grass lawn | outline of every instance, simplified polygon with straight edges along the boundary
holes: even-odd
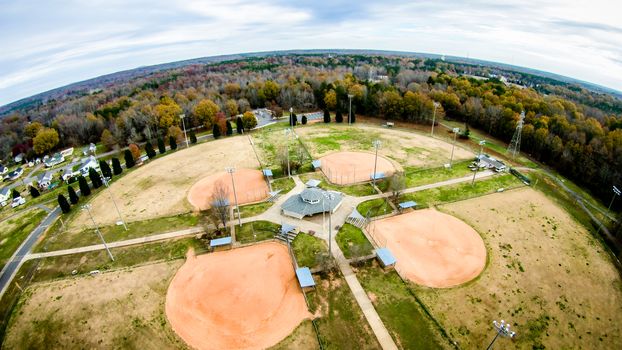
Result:
[[[342,192],[349,195],[356,196],[364,196],[368,195],[377,194],[377,191],[374,190],[370,183],[363,183],[344,186],[336,185],[329,182],[324,175],[320,172],[316,172],[312,173],[303,174],[299,175],[301,181],[306,182],[311,179],[316,179],[322,181],[318,187],[326,190],[330,190]],[[378,186],[383,186],[380,184],[388,182],[386,181],[382,181],[377,183]]]
[[[245,205],[240,207],[240,214],[242,218],[251,217],[258,215],[264,212],[270,208],[273,204],[272,202],[261,202],[259,203],[252,204],[248,205]]]
[[[293,179],[286,177],[284,178],[276,179],[272,181],[271,185],[273,191],[276,191],[281,190],[280,194],[285,194],[292,190],[295,186],[295,183]]]
[[[305,266],[311,268],[315,267],[316,263],[316,256],[320,253],[326,252],[328,251],[326,242],[321,239],[312,236],[305,233],[301,233],[296,236],[291,245],[299,267],[303,267]]]
[[[269,348],[271,350],[287,350],[291,349],[302,350],[315,350],[320,349],[317,339],[315,331],[313,327],[312,321],[307,319],[300,324],[289,336],[274,346]]]
[[[440,167],[427,169],[423,169],[411,167],[407,167],[404,172],[405,178],[406,188],[414,187],[426,184],[433,183],[466,176],[473,173],[467,166],[473,161],[469,160],[456,163],[449,170],[444,167]]]
[[[111,225],[98,227],[107,242],[118,241],[178,230],[193,227],[200,223],[200,216],[192,213],[187,213],[174,216],[131,222],[127,223],[128,230],[126,231],[122,225]],[[55,224],[47,235],[47,251],[64,249],[97,244],[101,243],[98,237],[95,233],[91,225],[87,228],[77,232],[70,231],[62,232],[62,228],[59,224]],[[42,251],[44,244],[39,244],[34,251]]]
[[[371,254],[373,247],[359,228],[346,222],[340,229],[335,238],[336,238],[337,243],[347,259]]]
[[[0,222],[0,269],[2,269],[6,263],[25,239],[47,214],[44,210],[35,209],[33,210],[27,210],[23,211],[18,215]]]
[[[408,287],[400,278],[395,271],[385,272],[374,263],[368,263],[363,267],[355,269],[357,277],[365,290],[371,298],[375,308],[396,343],[403,349],[436,349],[451,348],[450,343],[443,338],[439,329],[410,292]]]
[[[247,243],[269,239],[274,238],[275,234],[279,232],[281,226],[271,222],[265,221],[252,221],[254,222],[244,223],[241,227],[236,225],[235,229],[236,241],[243,243]]]
[[[386,199],[380,198],[370,200],[360,203],[357,207],[357,211],[362,214],[365,218],[369,212],[371,218],[372,217],[378,216],[390,213],[393,210]]]
[[[438,204],[456,201],[474,197],[495,192],[501,188],[506,189],[523,186],[522,182],[512,175],[508,174],[503,174],[479,180],[472,185],[468,182],[449,186],[445,186],[407,194],[403,195],[400,200],[401,202],[412,200],[418,203],[418,208],[423,208]]]
[[[307,293],[311,312],[315,314],[319,312],[321,316],[317,320],[321,342],[324,349],[381,349],[352,293],[341,273],[336,271],[335,275],[319,277],[318,275],[314,276],[317,290]]]

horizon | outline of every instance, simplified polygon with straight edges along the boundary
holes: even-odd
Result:
[[[616,18],[622,7],[603,0],[588,5],[577,1],[568,3],[560,0],[549,2],[534,1],[527,3],[512,1],[502,4],[492,4],[482,1],[456,4],[450,1],[376,4],[372,1],[365,1],[355,6],[343,1],[317,3],[304,0],[291,3],[278,0],[250,1],[241,0],[225,5],[201,1],[157,2],[136,1],[129,4],[113,1],[80,4],[59,0],[52,3],[39,4],[35,1],[10,1],[0,16],[1,43],[8,53],[0,57],[0,105],[4,106],[41,93],[102,76],[139,68],[199,58],[248,53],[301,50],[332,50],[324,47],[339,47],[344,50],[377,50],[452,56],[479,60],[541,71],[562,76],[622,92],[622,28]],[[45,21],[33,20],[45,16]]]

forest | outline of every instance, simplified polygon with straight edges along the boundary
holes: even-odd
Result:
[[[186,127],[202,128],[212,131],[215,124],[225,133],[227,119],[254,108],[267,107],[279,114],[292,107],[298,112],[321,110],[347,112],[350,94],[354,114],[429,124],[437,102],[436,116],[464,122],[467,126],[480,129],[506,142],[510,142],[521,113],[526,113],[521,150],[593,192],[605,203],[611,198],[611,185],[622,185],[622,102],[613,96],[595,93],[570,85],[545,81],[527,74],[507,73],[510,83],[501,81],[499,71],[427,58],[391,56],[341,55],[290,55],[255,57],[209,64],[195,64],[130,78],[121,83],[110,83],[89,91],[81,91],[36,105],[26,106],[4,117],[0,123],[0,155],[5,159],[23,152],[27,159],[33,159],[66,147],[101,142],[109,150],[161,136],[180,135],[180,114],[186,114]],[[472,75],[489,76],[494,78],[482,79]]]

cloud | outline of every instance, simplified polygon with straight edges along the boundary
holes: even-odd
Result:
[[[0,47],[4,48],[0,60],[0,104],[70,83],[134,67],[204,56],[269,50],[319,48],[356,48],[397,50],[446,54],[491,60],[554,72],[622,90],[622,29],[618,17],[622,6],[608,0],[576,1],[546,0],[529,1],[410,1],[363,1],[263,0],[258,1],[238,0],[229,2],[192,0],[88,1],[57,0],[48,2],[29,0],[12,0],[5,3],[0,16]]]

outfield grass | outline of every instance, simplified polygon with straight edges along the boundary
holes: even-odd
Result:
[[[26,238],[36,227],[47,214],[44,210],[36,209],[22,211],[20,214],[0,222],[0,269],[2,269],[6,263]]]
[[[243,244],[253,242],[260,241],[272,238],[278,233],[280,229],[280,225],[275,224],[271,222],[265,221],[254,221],[252,222],[244,223],[241,227],[236,225],[235,229],[236,241],[237,241]]]
[[[118,241],[146,236],[194,227],[198,225],[200,220],[199,214],[187,213],[168,217],[162,217],[148,220],[136,221],[127,223],[128,230],[126,231],[122,225],[111,225],[98,227],[101,233],[108,242]],[[92,227],[86,228],[79,232],[63,232],[60,223],[56,223],[48,233],[47,243],[47,251],[66,249],[97,244],[101,243],[98,236],[95,233]],[[43,250],[44,244],[39,244],[34,250],[38,252]]]
[[[342,186],[330,183],[326,178],[321,172],[316,172],[312,173],[302,174],[299,176],[302,182],[306,182],[311,179],[316,179],[322,181],[318,187],[327,190],[331,190],[345,193],[345,194],[353,196],[364,196],[376,194],[378,192],[374,190],[370,183],[364,183]],[[382,181],[377,183],[378,187],[383,186],[382,183],[386,183],[386,181]]]
[[[252,204],[248,205],[245,205],[240,207],[240,214],[242,218],[252,217],[260,214],[264,212],[270,208],[273,204],[272,202],[261,202],[259,203]]]
[[[317,320],[321,343],[324,349],[381,349],[364,316],[341,273],[337,271],[333,276],[327,277],[314,276],[316,283],[316,290],[307,294],[310,306],[310,311],[315,314],[319,312],[321,316]]]
[[[271,185],[273,191],[276,191],[281,190],[280,194],[285,194],[292,190],[295,186],[295,183],[293,179],[288,177],[277,179],[276,179],[272,181]]]
[[[439,204],[462,200],[490,193],[493,193],[502,188],[507,190],[511,188],[523,186],[522,182],[512,175],[508,174],[503,174],[483,179],[476,181],[473,185],[469,182],[454,185],[435,188],[402,195],[400,201],[407,201],[412,200],[418,203],[418,208],[423,208]]]
[[[328,251],[326,242],[319,238],[314,237],[305,233],[302,233],[297,235],[295,239],[292,241],[291,245],[299,267],[303,267],[305,266],[311,268],[315,267],[317,263],[317,255]]]
[[[409,290],[408,286],[402,281],[395,271],[385,272],[374,263],[367,263],[364,267],[355,269],[357,277],[366,292],[372,296],[372,301],[376,310],[395,341],[402,349],[436,349],[451,348],[450,343],[443,338],[439,330]]]
[[[367,239],[362,231],[357,227],[346,222],[340,229],[335,238],[346,259],[372,254],[373,247]]]
[[[404,173],[406,188],[409,188],[418,186],[466,176],[473,173],[468,167],[472,160],[469,160],[456,163],[449,170],[444,167],[425,169],[410,167],[405,168]]]
[[[366,218],[368,212],[370,217],[374,217],[391,213],[393,209],[385,198],[377,198],[377,199],[370,200],[360,203],[357,207],[357,211]]]

